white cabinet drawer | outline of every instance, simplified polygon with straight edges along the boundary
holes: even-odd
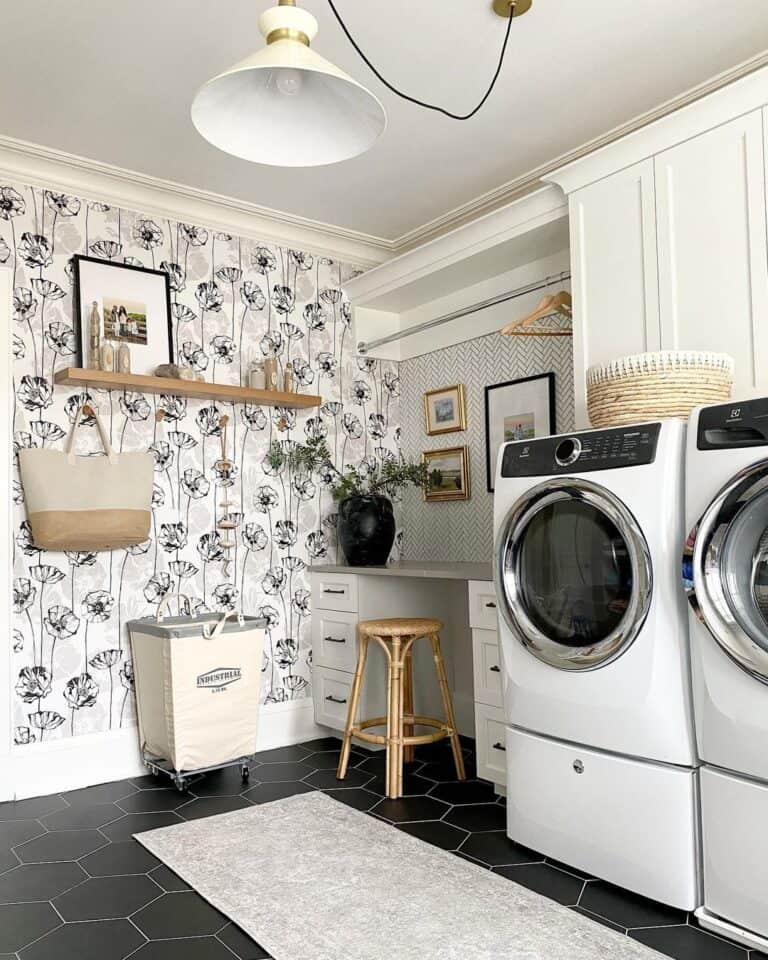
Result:
[[[474,697],[475,701],[486,705],[501,708],[503,704],[502,695],[501,672],[501,655],[497,631],[474,629],[472,633],[473,647]]]
[[[469,586],[469,611],[470,627],[478,629],[497,630],[497,602],[493,583],[486,581],[470,581]]]
[[[329,573],[330,574],[316,573],[312,575],[312,601],[314,609],[355,612],[358,608],[357,585],[357,577],[352,575]]]
[[[351,672],[355,671],[357,656],[357,614],[343,611],[326,611],[321,609],[314,612],[312,619],[312,643],[313,661],[315,665]]]
[[[319,724],[338,730],[343,730],[346,725],[347,714],[353,678],[353,674],[322,667],[314,666],[313,671],[313,690],[315,721]]]
[[[478,776],[499,785],[505,785],[507,781],[506,756],[506,728],[503,711],[499,708],[478,703],[475,706],[477,772]]]

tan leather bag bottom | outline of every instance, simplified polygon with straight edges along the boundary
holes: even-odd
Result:
[[[147,510],[113,509],[66,511],[57,510],[45,511],[28,514],[35,546],[51,550],[111,550],[141,543],[150,538],[151,512]]]

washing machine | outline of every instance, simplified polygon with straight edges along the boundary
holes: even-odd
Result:
[[[683,556],[683,578],[690,600],[690,631],[698,750],[702,760],[701,780],[704,905],[697,913],[701,924],[768,953],[768,398],[698,409],[691,415],[687,445],[686,515],[689,531]]]
[[[508,835],[519,843],[650,898],[688,910],[700,905],[697,815],[697,760],[693,727],[685,594],[679,579],[679,556],[684,542],[683,505],[684,424],[677,420],[507,443],[499,453],[494,506],[496,587],[500,618],[508,778]]]

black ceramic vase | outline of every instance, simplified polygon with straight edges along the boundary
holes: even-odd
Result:
[[[396,525],[391,501],[387,497],[376,495],[346,497],[339,503],[337,533],[339,541],[349,566],[373,566],[386,564],[395,539]]]

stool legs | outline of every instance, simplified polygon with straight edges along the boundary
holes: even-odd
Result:
[[[450,737],[457,777],[460,781],[466,779],[463,755],[456,724],[452,701],[441,650],[439,635],[434,633],[430,637],[438,680],[443,701],[447,724],[451,730]]]
[[[352,732],[356,719],[368,649],[369,639],[367,635],[360,635],[359,639],[357,664],[352,686],[345,730],[337,775],[337,779],[342,779],[346,776],[351,744]]]
[[[402,795],[403,735],[403,675],[402,642],[398,636],[391,639],[391,652],[388,664],[389,684],[386,760],[387,768],[386,792],[389,798],[397,798]]]
[[[411,650],[405,654],[404,660],[403,677],[403,712],[405,716],[412,716],[414,712],[413,677],[413,664]],[[403,759],[406,764],[414,761],[415,757],[415,747],[407,744],[404,748]],[[413,723],[403,723],[403,737],[414,736],[415,727]]]

